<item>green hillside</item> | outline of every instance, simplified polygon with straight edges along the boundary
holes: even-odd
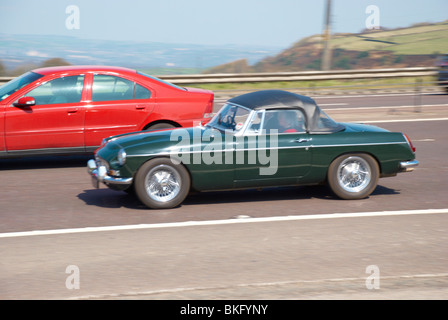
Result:
[[[394,68],[417,67],[433,67],[439,54],[448,53],[448,20],[443,22],[431,24],[423,23],[404,28],[389,30],[368,30],[364,32],[355,34],[351,33],[335,34],[331,36],[330,46],[332,51],[331,66],[332,70],[351,69]],[[266,58],[254,65],[243,68],[241,72],[274,72],[320,70],[323,45],[322,35],[314,35],[309,37],[302,39],[277,55]],[[231,73],[238,72],[234,62],[207,70],[203,73],[214,73],[217,69],[221,73]],[[238,65],[242,64],[240,60]]]
[[[399,55],[430,55],[448,52],[448,21],[431,25],[418,25],[406,28],[391,30],[371,32],[360,34],[351,34],[337,35],[333,36],[331,43],[334,48],[339,48],[347,50],[365,51],[380,50],[390,51]]]

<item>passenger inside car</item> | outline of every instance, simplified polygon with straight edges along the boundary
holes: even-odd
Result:
[[[264,128],[268,132],[271,130],[276,130],[280,133],[305,132],[304,120],[303,114],[298,110],[273,110],[266,112],[266,119]]]

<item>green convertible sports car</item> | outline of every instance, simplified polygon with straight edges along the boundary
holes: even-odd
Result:
[[[95,151],[95,159],[88,162],[88,167],[94,186],[98,188],[100,182],[115,190],[134,191],[140,200],[150,208],[171,208],[180,205],[191,190],[204,191],[319,184],[327,183],[338,197],[345,199],[360,199],[369,196],[376,187],[380,177],[395,176],[398,172],[411,171],[418,165],[415,155],[415,149],[407,136],[398,132],[391,132],[374,126],[350,123],[337,123],[325,114],[311,98],[282,90],[264,90],[241,95],[230,99],[208,123],[191,128],[180,128],[147,132],[138,132],[110,137],[104,140],[102,146]]]

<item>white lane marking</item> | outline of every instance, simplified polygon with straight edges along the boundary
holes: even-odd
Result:
[[[145,229],[171,228],[180,227],[203,226],[250,223],[265,222],[311,220],[345,218],[372,217],[407,215],[443,214],[448,213],[448,209],[424,209],[422,210],[411,210],[389,211],[369,212],[347,213],[317,214],[303,215],[255,218],[220,220],[193,221],[166,223],[150,224],[127,225],[77,228],[48,230],[42,230],[18,232],[0,233],[0,238],[25,237],[29,236],[48,235],[97,232]]]
[[[339,111],[360,110],[365,110],[376,109],[374,110],[383,109],[395,109],[412,108],[416,108],[425,107],[423,108],[430,107],[447,107],[448,105],[448,104],[427,104],[425,105],[414,105],[394,106],[381,106],[361,107],[357,107],[337,108],[328,108],[323,110],[328,111]],[[325,104],[317,104],[321,106]],[[332,104],[326,104],[329,105],[334,105]]]
[[[437,92],[422,92],[421,94],[417,93],[411,93],[381,94],[369,94],[359,95],[361,94],[355,95],[340,95],[342,96],[334,95],[324,95],[320,96],[316,95],[317,96],[312,96],[313,99],[328,99],[349,98],[359,98],[380,97],[389,97],[398,96],[396,97],[403,96],[411,96],[426,95],[430,95],[437,94]]]
[[[334,106],[332,105],[336,106],[343,105],[348,105],[348,103],[328,103],[326,104],[317,104],[320,106]],[[340,108],[343,110],[346,108]]]
[[[179,293],[197,291],[218,290],[222,290],[236,288],[248,288],[255,287],[253,288],[291,285],[310,284],[319,284],[335,282],[335,283],[342,282],[361,282],[366,280],[366,278],[360,277],[352,277],[350,278],[331,278],[327,279],[305,280],[280,281],[274,282],[250,283],[246,283],[231,285],[200,287],[182,287],[178,288],[143,291],[132,291],[121,293],[116,293],[92,295],[88,295],[66,298],[70,300],[97,299],[112,298],[117,298],[127,296],[137,296],[152,295],[172,293]],[[434,274],[421,274],[407,275],[385,276],[381,276],[381,280],[416,279],[441,278],[448,277],[448,273],[438,273]]]
[[[437,140],[430,138],[426,138],[428,139],[423,139],[415,140],[413,141],[420,142],[434,142]]]
[[[404,122],[414,122],[433,121],[444,121],[448,120],[448,118],[430,118],[426,119],[420,118],[422,119],[405,119],[385,120],[372,120],[364,121],[366,120],[353,121],[349,121],[352,123],[361,123],[365,124],[372,123],[385,123]]]

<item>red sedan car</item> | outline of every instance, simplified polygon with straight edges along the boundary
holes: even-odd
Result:
[[[93,151],[100,145],[103,138],[114,135],[135,131],[175,127],[191,127],[199,122],[209,118],[213,108],[214,96],[213,92],[206,90],[180,87],[137,71],[119,67],[85,66],[39,68],[22,75],[0,87],[0,157],[11,157],[42,154],[56,154],[89,153]]]

